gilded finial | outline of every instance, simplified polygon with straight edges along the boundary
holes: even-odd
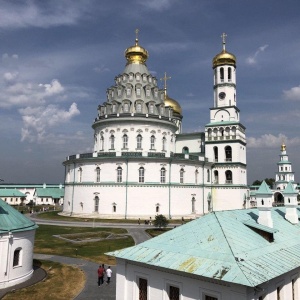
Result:
[[[286,146],[284,142],[284,139],[282,140],[281,151],[286,151]]]
[[[138,44],[138,37],[139,29],[136,29],[135,32],[136,36],[135,43],[136,47]]]
[[[167,94],[167,80],[171,79],[170,75],[169,77],[167,77],[167,73],[165,71],[164,77],[159,79],[162,81],[164,81],[164,89],[165,97]]]
[[[227,34],[225,33],[224,32],[221,36],[222,39],[223,49],[225,51],[226,40]]]

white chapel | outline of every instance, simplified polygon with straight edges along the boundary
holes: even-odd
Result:
[[[94,132],[94,152],[69,155],[63,163],[65,167],[65,190],[63,214],[73,216],[81,216],[95,218],[147,218],[162,214],[169,218],[194,217],[213,211],[236,209],[241,209],[246,206],[247,186],[246,144],[245,128],[240,120],[240,111],[237,106],[236,85],[236,57],[226,50],[225,33],[222,37],[223,49],[212,60],[213,75],[213,99],[207,106],[210,110],[209,121],[205,126],[205,132],[182,133],[183,112],[179,102],[169,97],[167,90],[167,73],[163,76],[164,88],[159,88],[157,78],[150,73],[146,64],[149,55],[147,50],[140,45],[137,35],[134,45],[125,50],[126,66],[122,73],[116,76],[114,84],[107,89],[107,101],[98,106],[97,115],[92,125]]]

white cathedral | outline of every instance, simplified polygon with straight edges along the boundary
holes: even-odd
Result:
[[[205,126],[205,132],[182,133],[182,110],[180,104],[168,96],[166,82],[168,78],[165,72],[163,89],[158,88],[158,80],[149,71],[147,67],[148,51],[140,45],[137,36],[134,45],[126,49],[125,56],[127,62],[123,73],[115,77],[115,84],[107,89],[107,101],[98,106],[98,113],[92,125],[94,132],[94,152],[68,156],[65,162],[65,192],[63,214],[73,216],[96,218],[147,218],[162,214],[169,218],[192,218],[213,211],[245,208],[248,190],[247,184],[246,145],[245,128],[240,121],[240,111],[237,106],[236,87],[236,57],[225,49],[225,34],[223,34],[223,50],[213,58],[213,105],[210,109],[210,121]]]

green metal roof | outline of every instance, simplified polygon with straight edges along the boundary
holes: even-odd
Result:
[[[285,208],[272,208],[273,229],[257,224],[258,214],[258,209],[223,211],[211,213],[136,246],[113,252],[107,254],[126,260],[138,262],[153,266],[216,279],[224,281],[253,287],[279,276],[300,266],[300,224],[293,225],[284,218]],[[251,227],[258,228],[263,231],[272,232],[275,242],[270,242]]]
[[[283,192],[284,196],[286,194],[298,194],[298,193],[295,189],[291,181],[287,184],[287,185]]]
[[[16,189],[0,189],[0,197],[26,197],[26,195],[18,190]]]
[[[0,233],[13,232],[17,232],[31,230],[35,229],[38,227],[35,223],[19,212],[11,206],[1,199],[0,200]]]
[[[64,196],[64,188],[37,188],[35,192],[38,197],[45,197],[60,198]]]
[[[258,190],[256,191],[256,195],[262,194],[263,195],[271,195],[273,194],[269,187],[266,183],[267,182],[263,181],[260,186]]]

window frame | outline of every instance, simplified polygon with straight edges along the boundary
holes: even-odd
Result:
[[[139,170],[139,183],[144,183],[145,181],[145,168],[144,167],[140,167]]]
[[[163,166],[160,170],[160,183],[165,184],[166,182],[166,170]]]
[[[122,167],[119,166],[117,169],[117,183],[122,183],[123,182],[122,179],[123,171]]]
[[[19,267],[22,266],[22,249],[23,248],[19,247],[14,250],[13,259],[13,268]]]

